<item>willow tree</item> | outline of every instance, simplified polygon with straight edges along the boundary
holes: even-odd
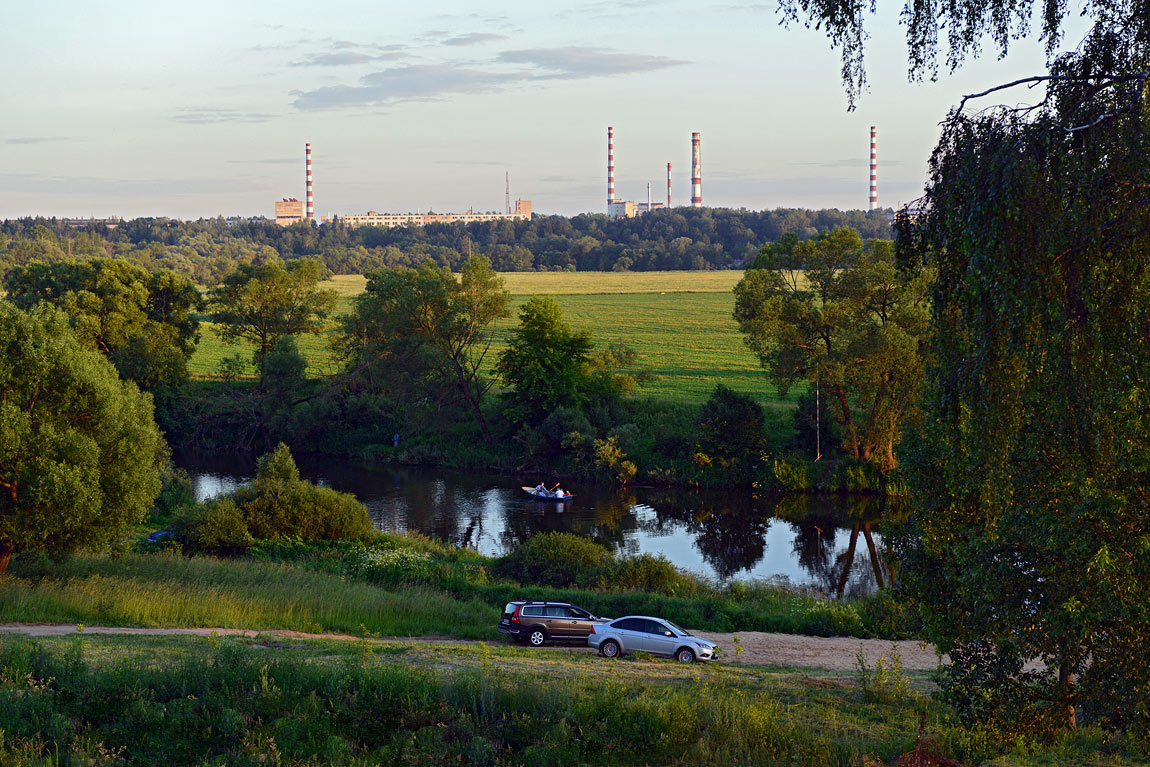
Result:
[[[1150,473],[1150,114],[1146,99],[1150,52],[1135,25],[1120,29],[1097,27],[1077,53],[1059,58],[1045,77],[1045,99],[1030,107],[951,113],[932,161],[925,216],[908,228],[916,250],[939,267],[934,293],[935,357],[929,372],[926,417],[911,464],[916,500],[915,524],[899,544],[906,592],[926,608],[928,635],[956,660],[943,689],[968,719],[1031,735],[1076,725],[1081,715],[1104,726],[1146,729],[1150,724]]]

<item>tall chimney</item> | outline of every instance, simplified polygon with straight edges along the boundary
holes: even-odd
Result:
[[[305,147],[306,169],[306,218],[310,221],[314,220],[314,208],[313,185],[312,171],[311,150],[311,144],[306,142]]]
[[[669,161],[667,164],[667,201],[666,206],[669,210],[672,206],[671,179],[671,171],[672,165]]]
[[[869,210],[874,211],[876,208],[878,199],[877,192],[877,160],[876,137],[876,126],[870,126],[870,177]]]
[[[700,136],[700,132],[692,132],[692,190],[691,203],[692,207],[702,207]]]
[[[608,126],[608,206],[616,200],[615,191],[615,183],[613,147],[613,127]]]

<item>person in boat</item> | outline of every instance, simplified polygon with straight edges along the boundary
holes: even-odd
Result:
[[[543,482],[541,480],[534,489],[535,494],[543,496],[548,494],[548,492]]]
[[[565,491],[560,488],[560,483],[557,483],[551,491],[551,496],[557,499],[561,499],[565,498]]]

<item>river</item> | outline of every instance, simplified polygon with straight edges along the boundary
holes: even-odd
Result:
[[[296,456],[302,478],[356,495],[367,507],[377,527],[384,531],[412,532],[498,556],[540,531],[565,531],[591,538],[622,554],[662,554],[679,567],[719,580],[777,579],[838,596],[859,596],[889,583],[889,571],[882,561],[881,532],[888,509],[881,499],[831,496],[794,496],[751,498],[750,492],[653,488],[620,488],[582,483],[565,486],[576,496],[569,504],[535,502],[519,486],[537,483],[541,477],[512,478],[500,476],[373,464],[322,456]],[[233,490],[254,476],[255,459],[235,454],[180,452],[174,458],[191,476],[198,501]]]

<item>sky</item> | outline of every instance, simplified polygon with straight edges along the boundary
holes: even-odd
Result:
[[[852,112],[839,75],[841,61],[821,31],[782,25],[775,3],[644,0],[515,3],[445,0],[430,3],[258,0],[176,3],[146,0],[4,2],[0,14],[0,216],[274,216],[274,200],[304,196],[304,143],[312,142],[316,216],[378,212],[503,210],[506,172],[514,199],[531,199],[536,213],[606,212],[606,128],[614,125],[617,197],[641,201],[665,198],[666,163],[671,161],[674,205],[689,200],[690,133],[701,132],[704,205],[743,208],[809,207],[866,208],[868,195],[869,125],[878,126],[879,206],[905,204],[921,195],[940,122],[962,95],[1044,70],[1045,52],[1036,37],[1024,39],[1002,58],[988,41],[980,58],[933,81],[909,83],[900,6],[884,0],[869,22],[868,86]],[[1070,25],[1063,47],[1075,47],[1086,28]]]

